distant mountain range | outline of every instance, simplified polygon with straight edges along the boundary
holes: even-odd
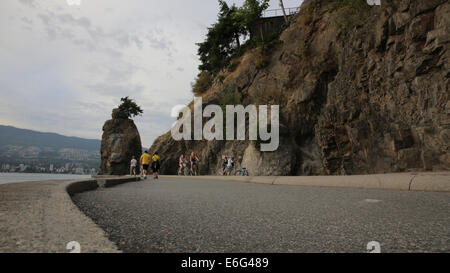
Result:
[[[100,159],[100,152],[101,140],[85,139],[77,137],[69,137],[53,133],[47,133],[17,128],[10,126],[4,126],[0,125],[0,162],[7,163],[22,163],[39,162],[52,163],[74,162],[87,163],[91,166],[98,166]]]
[[[23,129],[16,128],[11,126],[4,126],[0,125],[0,146],[10,145],[21,146],[26,146],[49,147],[58,149],[65,148],[69,148],[85,150],[94,150],[99,151],[101,143],[100,140],[77,138],[79,137],[69,137],[61,135],[54,133],[46,133]]]

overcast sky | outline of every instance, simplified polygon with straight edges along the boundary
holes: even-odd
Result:
[[[173,105],[190,103],[193,97],[189,85],[198,73],[197,42],[203,41],[208,27],[217,20],[218,4],[216,0],[173,0],[167,1],[145,0],[81,0],[81,5],[68,5],[72,0],[0,0],[0,124],[79,137],[101,139],[103,122],[110,118],[111,110],[119,104],[121,97],[130,96],[144,109],[144,116],[135,118],[144,147],[149,147],[158,136],[167,132],[174,121],[170,114]],[[300,6],[301,0],[284,0],[286,8]],[[272,0],[270,9],[278,9],[278,0]],[[226,2],[241,4],[242,0]]]

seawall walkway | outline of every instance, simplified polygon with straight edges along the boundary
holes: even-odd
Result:
[[[140,179],[132,177],[98,177],[93,179],[82,181],[51,181],[16,183],[0,185],[0,252],[38,253],[71,252],[66,249],[68,242],[77,241],[82,247],[81,252],[85,253],[98,252],[120,252],[115,244],[108,239],[104,231],[78,209],[70,197],[77,193],[111,187],[122,183],[135,182]],[[434,173],[410,173],[354,176],[282,177],[224,177],[202,176],[193,178],[211,181],[241,182],[274,185],[334,187],[415,191],[450,192],[450,172],[438,172]],[[171,176],[164,176],[168,178],[184,179],[183,177]]]

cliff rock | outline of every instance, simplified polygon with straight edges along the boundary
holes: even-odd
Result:
[[[129,174],[129,168],[132,155],[138,160],[142,152],[142,148],[140,136],[136,126],[132,120],[120,115],[118,110],[114,108],[111,120],[106,121],[103,127],[103,133],[101,147],[101,158],[100,175],[124,175]]]
[[[449,83],[450,2],[445,0],[415,0],[381,1],[381,6],[369,6],[355,14],[347,14],[348,10],[336,8],[332,1],[306,0],[303,4],[297,18],[280,36],[280,42],[264,57],[258,49],[247,51],[240,59],[239,65],[234,72],[222,71],[219,78],[203,96],[203,104],[218,104],[226,89],[232,85],[242,98],[241,104],[280,105],[280,147],[277,151],[261,153],[257,147],[258,143],[247,141],[174,141],[169,133],[157,139],[151,149],[160,151],[165,158],[162,173],[176,173],[177,159],[180,154],[194,151],[201,157],[200,174],[216,174],[221,164],[221,156],[233,156],[242,161],[242,165],[249,168],[251,175],[332,175],[361,174],[411,171],[418,170],[422,171],[450,169],[450,116]]]

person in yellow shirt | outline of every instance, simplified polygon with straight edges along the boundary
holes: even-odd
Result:
[[[142,170],[141,177],[142,175],[145,180],[147,178],[148,170],[150,163],[151,157],[147,150],[142,155],[140,159],[140,163],[143,169]]]
[[[153,175],[154,179],[158,179],[158,175],[160,168],[160,158],[158,154],[158,152],[155,152],[152,158],[152,167]]]

